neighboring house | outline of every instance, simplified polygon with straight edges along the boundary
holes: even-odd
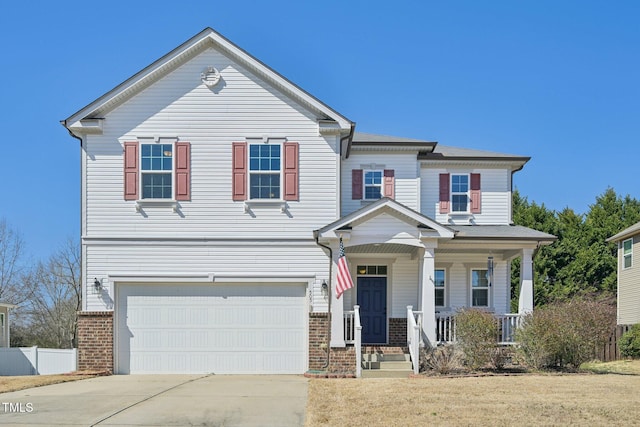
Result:
[[[443,146],[436,142],[358,133],[354,123],[209,28],[200,33],[62,122],[72,136],[80,140],[83,304],[79,319],[79,369],[105,369],[118,373],[197,372],[232,373],[298,373],[318,369],[356,371],[357,342],[354,337],[354,304],[359,304],[363,344],[407,346],[407,319],[419,321],[426,344],[452,339],[445,325],[460,307],[479,307],[501,316],[510,313],[510,262],[521,257],[520,314],[533,310],[532,258],[537,247],[554,241],[554,236],[512,224],[512,176],[526,164],[528,157]],[[355,286],[337,300],[335,290],[340,241],[342,237]]]
[[[10,310],[16,307],[15,305],[7,303],[0,302],[0,348],[10,347],[10,325],[9,314]]]
[[[606,241],[618,243],[617,292],[617,325],[627,325],[640,323],[640,222],[639,222],[611,237]]]

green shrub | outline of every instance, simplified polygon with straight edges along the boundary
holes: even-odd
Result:
[[[458,312],[455,317],[455,322],[457,342],[461,349],[464,360],[464,364],[473,369],[483,368],[489,366],[496,369],[496,357],[497,339],[499,331],[499,326],[498,322],[492,314],[478,309],[463,309]]]
[[[627,358],[633,358],[635,359],[640,358],[640,324],[634,324],[628,331],[623,334],[621,338],[619,343],[619,347],[621,355]]]
[[[533,314],[527,315],[516,332],[516,339],[519,344],[518,350],[525,363],[531,367],[538,369],[545,368],[577,369],[582,363],[593,359],[597,348],[605,343],[615,325],[615,308],[608,303],[581,299],[576,299],[568,302],[554,303],[536,309]]]

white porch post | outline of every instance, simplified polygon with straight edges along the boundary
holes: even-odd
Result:
[[[332,285],[330,290],[331,306],[331,332],[330,347],[346,347],[344,336],[344,309],[343,302],[344,294],[340,299],[336,298],[336,289],[337,265],[339,257],[339,249],[337,245],[332,245],[333,261]]]
[[[422,327],[424,336],[428,339],[429,343],[432,347],[436,347],[436,329],[435,306],[435,287],[434,283],[435,269],[435,250],[432,248],[425,248],[422,257],[420,280],[421,298],[421,310],[423,313]]]
[[[533,249],[523,249],[521,257],[520,288],[519,299],[518,314],[525,314],[533,311],[533,262],[532,258],[533,254]]]

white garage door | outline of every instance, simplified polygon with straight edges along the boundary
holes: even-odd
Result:
[[[154,373],[278,374],[306,372],[307,312],[304,285],[266,283],[261,284],[195,285],[138,284],[117,286],[116,319],[116,372],[121,374]]]

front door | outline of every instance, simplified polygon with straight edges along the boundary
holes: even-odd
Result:
[[[362,342],[365,344],[386,344],[387,324],[386,308],[387,290],[387,281],[386,277],[358,277],[357,282],[357,300],[360,307],[360,313],[362,329]]]

